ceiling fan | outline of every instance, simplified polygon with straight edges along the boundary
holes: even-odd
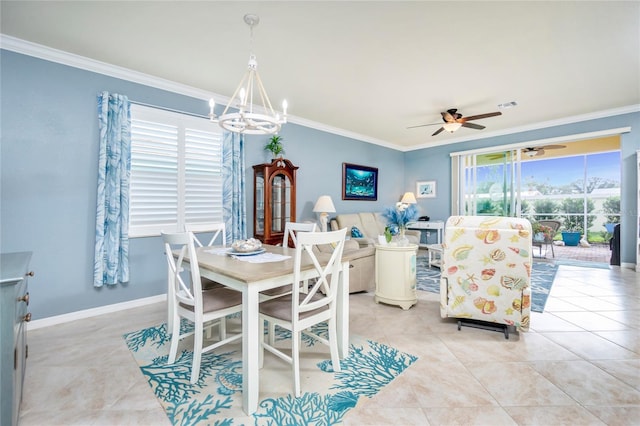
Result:
[[[540,156],[545,154],[545,150],[558,149],[566,148],[566,146],[564,145],[547,145],[545,146],[541,146],[525,148],[522,149],[522,153],[527,156],[530,157]]]
[[[543,146],[530,147],[522,148],[522,154],[530,157],[541,156],[545,154],[545,150],[558,149],[566,148],[566,145],[547,145]],[[500,154],[496,154],[488,156],[489,159],[494,159],[503,158],[505,154],[501,153]]]
[[[443,126],[431,135],[435,136],[445,130],[452,133],[459,129],[461,127],[465,127],[478,130],[482,130],[486,127],[484,126],[469,122],[469,121],[502,115],[502,112],[495,112],[476,115],[465,117],[461,114],[457,112],[457,109],[450,109],[445,112],[441,112],[442,118],[445,124]],[[413,128],[436,125],[441,123],[431,123],[420,125],[407,127],[408,129]]]

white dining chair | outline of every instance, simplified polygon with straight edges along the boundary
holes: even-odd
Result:
[[[297,244],[297,236],[299,232],[314,232],[316,229],[316,223],[285,222],[285,229],[282,244],[283,247],[289,247],[289,240],[293,243],[293,248],[295,248]],[[261,300],[266,300],[270,298],[277,297],[291,293],[291,285],[285,285],[283,286],[266,290],[260,293]],[[307,286],[306,281],[302,284],[305,290]],[[274,335],[270,332],[270,336]]]
[[[291,247],[295,248],[297,245],[297,238],[296,236],[298,232],[315,232],[317,227],[315,223],[290,222],[286,222],[285,227],[282,244],[283,247]],[[293,242],[293,246],[289,246],[289,241]]]
[[[224,222],[211,222],[209,223],[188,223],[184,225],[185,230],[194,233],[195,243],[198,247],[203,247],[205,244],[198,237],[202,238],[206,235],[201,234],[213,234],[206,246],[210,246],[217,245],[226,246],[226,227]],[[203,289],[210,289],[218,287],[223,287],[222,285],[214,281],[202,276],[201,280]]]
[[[187,336],[193,335],[193,356],[190,383],[197,383],[199,376],[202,354],[212,350],[222,345],[238,340],[243,336],[240,332],[227,337],[226,328],[226,316],[242,312],[242,293],[224,287],[207,290],[202,290],[200,273],[195,245],[195,238],[191,232],[180,233],[162,233],[168,266],[171,273],[170,285],[168,297],[172,298],[171,341],[168,364],[173,364],[176,358],[179,342]],[[219,341],[204,347],[203,329],[210,326],[216,320],[219,325]],[[194,324],[193,330],[182,332],[180,324],[183,317]],[[185,280],[183,276],[189,271],[191,286]],[[185,265],[185,256],[189,258],[188,265]]]
[[[341,371],[338,352],[336,321],[336,302],[342,264],[342,256],[347,228],[336,231],[324,232],[305,232],[298,234],[294,263],[292,292],[287,295],[261,302],[259,310],[261,320],[291,331],[291,356],[274,346],[271,336],[261,342],[260,361],[262,366],[265,349],[291,364],[293,372],[295,395],[300,397],[300,358],[301,332],[329,346],[333,370],[337,372]],[[299,284],[302,280],[302,257],[311,259],[314,268],[318,275],[316,282],[310,286],[307,293],[301,293]],[[327,244],[334,247],[328,262],[323,266],[317,257],[315,247],[321,244]],[[309,327],[324,322],[328,324],[328,339],[311,332]]]
[[[226,227],[224,222],[213,222],[209,223],[189,223],[185,224],[185,231],[191,231],[194,235],[196,237],[195,242],[199,247],[203,247],[204,245],[198,237],[199,234],[208,234],[213,233],[212,237],[206,246],[211,246],[216,245],[216,241],[220,236],[220,240],[217,245],[226,246],[227,239],[226,236]]]

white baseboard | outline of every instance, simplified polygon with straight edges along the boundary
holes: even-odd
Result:
[[[83,310],[61,315],[44,318],[27,323],[28,330],[33,330],[41,328],[86,318],[133,308],[166,301],[168,296],[164,294],[159,295],[105,306]]]

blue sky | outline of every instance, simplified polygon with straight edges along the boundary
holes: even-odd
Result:
[[[522,177],[524,182],[532,176],[537,182],[545,182],[551,185],[556,186],[564,185],[583,178],[583,174],[584,156],[576,156],[574,157],[568,157],[534,161],[527,161],[522,163]],[[587,156],[587,169],[588,173],[587,178],[598,177],[615,181],[620,182],[620,152],[609,152],[611,153],[592,154]]]

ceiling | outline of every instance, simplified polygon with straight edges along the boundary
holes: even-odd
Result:
[[[2,34],[197,88],[221,98],[231,96],[245,70],[251,48],[249,27],[242,20],[246,13],[259,14],[261,22],[254,30],[253,50],[258,61],[260,75],[274,106],[288,99],[290,120],[405,151],[573,121],[578,117],[605,116],[614,112],[637,110],[640,103],[640,1],[531,2],[438,1],[318,2],[125,1],[121,2],[81,1],[1,1],[1,30]],[[498,111],[498,104],[516,100],[518,107],[501,110],[503,115],[473,122],[487,127],[483,130],[466,129],[430,136],[439,126],[406,129],[419,124],[442,122],[440,112],[453,107],[466,116]],[[208,113],[207,103],[203,102],[203,114]]]

